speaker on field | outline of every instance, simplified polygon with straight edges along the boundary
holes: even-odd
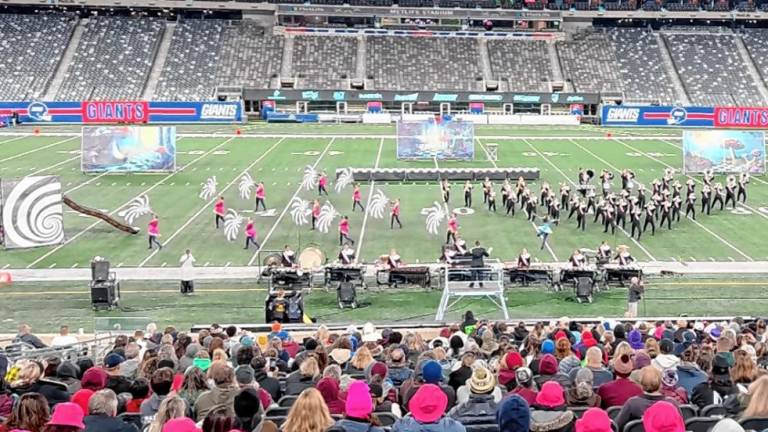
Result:
[[[91,267],[92,281],[96,282],[100,282],[109,280],[110,262],[102,259],[94,259],[91,263]]]

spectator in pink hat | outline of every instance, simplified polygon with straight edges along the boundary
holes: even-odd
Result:
[[[348,388],[345,406],[345,418],[336,422],[332,429],[347,432],[385,432],[382,428],[378,427],[377,421],[371,414],[374,408],[373,403],[368,384],[363,381],[353,381]]]
[[[81,408],[76,404],[68,402],[58,404],[54,409],[53,413],[44,430],[46,432],[81,432],[85,427],[83,422],[84,414]]]
[[[647,409],[643,415],[642,420],[645,432],[685,432],[686,429],[684,421],[677,406],[669,402],[661,401],[654,404]]]
[[[583,414],[581,418],[576,421],[575,426],[575,432],[612,432],[612,425],[611,420],[604,410],[597,408],[590,408]]]
[[[466,432],[466,428],[462,424],[455,420],[445,416],[448,400],[444,392],[437,386],[433,384],[423,384],[409,400],[408,406],[410,414],[397,421],[392,428],[392,432]]]
[[[183,417],[170,420],[163,426],[162,432],[201,432],[194,421],[189,418]]]
[[[530,430],[534,432],[566,432],[572,429],[575,418],[573,412],[567,410],[563,387],[557,381],[547,381],[542,386],[536,398],[531,415],[531,421]]]

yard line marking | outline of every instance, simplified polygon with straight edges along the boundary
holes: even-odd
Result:
[[[119,262],[117,266],[118,268],[123,266],[124,264],[123,262]]]
[[[667,140],[661,139],[657,140],[681,150],[684,148]],[[763,184],[768,184],[768,182],[757,177],[750,176],[750,179],[753,179]]]
[[[0,163],[5,162],[19,158],[29,154],[44,150],[51,147],[62,144],[69,141],[74,140],[78,136],[74,136],[69,138],[55,142],[51,144],[41,147],[36,148],[25,152],[14,155],[0,160]]]
[[[204,267],[208,267],[209,265],[211,263],[207,261],[204,263]]]
[[[56,267],[57,263],[54,263],[52,264],[47,268],[51,269],[55,267]]]
[[[730,257],[726,257],[730,260],[733,261],[735,261],[735,259],[729,256]],[[713,260],[714,262],[714,259]]]
[[[661,160],[625,143],[618,139],[615,139],[615,141],[636,152],[641,154],[646,157],[658,163],[670,168],[675,169],[675,167]],[[739,206],[743,207],[764,218],[768,220],[768,215],[744,203],[738,203]],[[683,174],[688,178],[693,180],[698,183],[703,184],[703,181],[699,179],[686,174]]]
[[[166,267],[167,263],[168,262],[163,262],[161,265],[161,267]]]
[[[43,168],[36,171],[34,167],[29,170],[34,172],[30,174],[30,176],[34,176],[42,173],[46,171],[51,170],[62,165],[70,162],[80,157],[81,156],[75,156],[73,157],[57,163],[48,167]]]
[[[356,253],[355,254],[356,260],[360,260],[360,254],[363,242],[365,235],[365,231],[369,213],[369,210],[372,198],[374,192],[375,180],[372,180],[370,184],[370,188],[366,206],[366,210],[364,214],[361,230],[357,245]],[[380,141],[375,163],[374,169],[378,169],[379,167],[384,141],[383,137]]]
[[[555,262],[559,262],[559,260],[548,242],[545,245],[548,251]],[[486,147],[482,143],[481,139],[478,137],[475,138],[487,156],[489,155]],[[494,168],[498,168],[497,162],[488,158],[491,163],[494,167]],[[531,220],[531,224],[534,228],[536,231],[538,228],[535,223]]]
[[[210,209],[214,202],[239,180],[244,175],[270,153],[279,145],[284,141],[284,139],[280,139],[273,144],[255,160],[244,169],[240,174],[236,176],[221,190],[217,192],[214,197],[205,204],[164,242],[163,246],[167,245],[179,234],[185,229],[201,214],[205,211]],[[137,267],[142,267],[153,257],[159,252],[159,249],[154,249]]]
[[[10,267],[10,264],[7,264],[3,266],[3,269],[8,269],[6,268]]]
[[[290,207],[291,201],[298,196],[302,188],[300,183],[296,191],[290,199],[265,237],[261,243],[261,247],[256,250],[247,265],[249,266],[253,265],[253,262],[257,259],[258,255],[262,249],[267,243],[269,239],[279,225],[281,220],[284,218]],[[315,169],[335,141],[335,138],[331,138],[326,146],[311,167]]]
[[[608,166],[612,169],[619,172],[622,171],[601,157],[591,151],[585,147],[579,144],[572,138],[568,138],[570,142],[589,154],[595,158]],[[620,228],[617,224],[617,228],[621,231],[636,245],[653,261],[658,261],[650,253],[640,242],[635,239],[621,227]],[[572,186],[576,186],[576,184],[571,181]]]
[[[231,264],[231,262],[226,262],[225,266],[223,267],[229,267]]]
[[[31,136],[22,136],[24,135],[15,137],[2,141],[0,141],[0,144],[3,144],[19,140],[21,139],[33,137]]]
[[[66,240],[61,244],[57,246],[32,262],[25,268],[31,268],[35,265],[75,240],[88,231],[103,221],[99,219],[93,223]],[[135,199],[154,190],[157,187],[161,185],[168,179],[185,170],[184,169],[180,169],[165,176],[144,191],[133,197],[109,213],[109,215],[113,215],[124,207],[130,204]],[[215,146],[212,149],[196,158],[186,165],[185,168],[197,162],[234,139],[235,138],[230,138]]]
[[[74,263],[71,267],[71,268],[75,268],[78,267],[78,263]]]
[[[697,260],[692,256],[688,258],[690,258],[690,261],[695,262],[697,262]]]

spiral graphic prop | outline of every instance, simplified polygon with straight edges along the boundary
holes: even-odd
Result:
[[[16,248],[26,248],[58,244],[64,241],[62,196],[59,178],[55,176],[34,176],[21,179],[9,180],[4,180],[2,184],[3,199],[2,212],[3,226],[5,230],[5,247],[9,249]]]

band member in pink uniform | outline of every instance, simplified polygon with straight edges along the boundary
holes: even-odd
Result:
[[[255,211],[259,211],[259,206],[261,203],[261,205],[266,212],[267,209],[265,203],[265,188],[263,182],[259,182],[257,186],[255,194],[256,196],[256,206]]]
[[[339,242],[340,246],[343,245],[345,240],[354,246],[355,242],[349,236],[349,221],[347,216],[343,216],[339,224]]]
[[[453,214],[451,214],[448,220],[447,225],[447,230],[446,243],[450,243],[452,239],[455,244],[456,241],[456,235],[458,231],[458,222],[456,216]]]
[[[224,222],[225,209],[225,205],[224,198],[220,195],[214,205],[215,223],[215,227],[218,229],[220,225],[219,224],[220,222]]]
[[[399,217],[400,213],[400,199],[395,199],[392,204],[391,213],[390,227],[392,230],[396,221],[398,224],[400,229],[402,229],[402,224]]]
[[[328,193],[326,187],[327,187],[328,179],[327,175],[324,170],[320,175],[319,177],[318,184],[318,192],[320,196],[321,196],[324,192],[327,197]]]
[[[255,228],[253,220],[249,218],[245,227],[246,237],[245,245],[244,249],[249,249],[249,245],[252,244],[258,249],[260,248],[260,244],[257,240],[257,232]]]
[[[355,184],[354,186],[353,195],[353,206],[352,211],[354,212],[356,207],[359,206],[361,210],[361,211],[365,212],[365,208],[362,206],[361,201],[361,193],[359,184]]]
[[[153,244],[157,245],[159,249],[162,249],[162,245],[156,238],[160,236],[159,227],[159,220],[157,215],[153,214],[152,218],[148,224],[148,237],[149,245],[148,249],[152,249]]]
[[[311,216],[312,226],[311,230],[315,230],[316,227],[316,223],[319,217],[321,209],[321,205],[318,199],[314,200],[311,212]]]

